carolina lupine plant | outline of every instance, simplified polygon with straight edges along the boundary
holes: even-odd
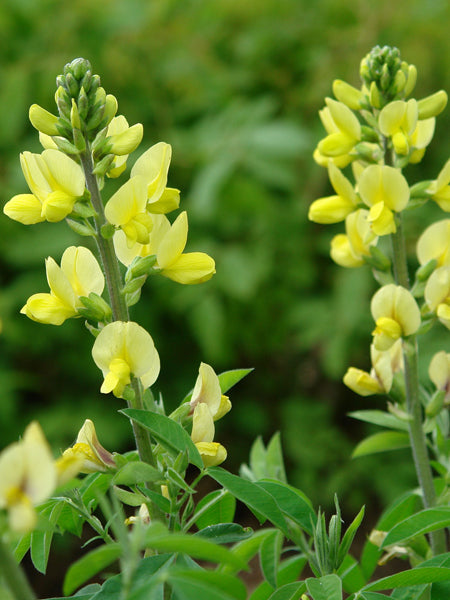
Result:
[[[395,429],[394,436],[362,442],[374,449],[411,444],[421,489],[414,490],[389,507],[366,542],[360,563],[351,553],[353,539],[364,517],[364,506],[350,524],[344,528],[337,495],[335,501],[336,513],[327,521],[323,511],[315,512],[306,494],[287,483],[279,435],[275,434],[266,446],[259,437],[252,446],[249,461],[236,476],[222,467],[228,451],[216,438],[216,422],[232,409],[226,392],[251,370],[239,369],[217,375],[212,366],[202,361],[193,387],[168,415],[161,393],[157,401],[152,390],[160,372],[160,357],[150,332],[130,318],[143,286],[158,274],[177,284],[200,284],[215,275],[215,261],[203,252],[186,252],[188,226],[186,211],[169,220],[166,215],[179,209],[180,191],[167,186],[172,147],[160,141],[139,155],[127,176],[128,158],[138,147],[143,137],[142,124],[129,125],[113,95],[106,93],[87,59],[75,59],[57,79],[55,114],[33,104],[28,115],[43,148],[42,154],[24,152],[19,159],[30,193],[17,194],[4,205],[4,214],[25,225],[63,221],[87,243],[66,248],[59,262],[50,256],[45,263],[49,291],[32,294],[20,312],[38,323],[62,326],[67,319],[78,319],[93,338],[92,358],[101,373],[92,401],[103,402],[106,395],[113,395],[133,431],[136,449],[123,455],[103,447],[87,414],[71,446],[55,457],[38,422],[31,422],[21,439],[0,452],[0,598],[7,600],[37,600],[19,563],[28,551],[37,570],[44,574],[51,563],[51,545],[55,534],[86,535],[85,553],[68,568],[62,584],[63,596],[89,600],[309,600],[377,600],[386,596],[378,592],[393,589],[395,598],[447,598],[450,584],[450,555],[446,553],[445,529],[450,523],[447,486],[449,458],[448,421],[450,354],[437,352],[428,369],[435,393],[424,392],[417,382],[417,335],[438,321],[450,329],[449,219],[427,228],[418,243],[418,268],[413,289],[409,289],[401,211],[432,199],[449,212],[450,166],[446,165],[436,179],[409,186],[401,170],[409,163],[420,160],[433,134],[435,117],[447,104],[444,91],[420,101],[406,99],[414,89],[415,68],[401,61],[395,49],[375,49],[362,63],[363,84],[360,91],[339,80],[332,85],[337,100],[327,99],[321,117],[328,134],[315,151],[316,161],[327,167],[336,195],[313,202],[309,216],[320,223],[346,222],[346,232],[332,240],[332,259],[347,268],[369,264],[382,285],[370,304],[374,321],[371,374],[350,368],[344,382],[361,395],[388,394],[388,413],[373,411],[355,416]],[[394,555],[409,559],[412,568],[371,581],[374,570]],[[249,592],[238,574],[258,555],[261,581]],[[236,500],[245,505],[264,528],[255,530],[235,522]],[[198,485],[206,475],[219,487],[199,498]],[[391,258],[376,245],[384,235],[392,240]],[[125,178],[125,182],[108,196],[110,178]],[[433,481],[428,447],[439,477]],[[352,165],[355,183],[342,172]],[[312,576],[300,577],[307,564]]]

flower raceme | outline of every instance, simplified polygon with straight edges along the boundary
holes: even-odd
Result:
[[[382,351],[389,350],[398,339],[411,335],[417,332],[421,322],[420,314],[420,310],[412,294],[404,287],[393,284],[389,284],[379,289],[372,298],[371,305],[371,312],[376,324],[373,334],[374,337],[373,342],[375,349]]]
[[[57,469],[47,442],[41,429],[37,422],[32,422],[26,429],[21,440],[8,446],[0,455],[0,508],[8,510],[9,523],[12,530],[21,533],[27,533],[35,528],[37,521],[37,517],[34,506],[46,500],[53,492],[57,484]]]
[[[210,256],[202,252],[183,253],[187,241],[188,223],[185,210],[177,218],[171,226],[165,215],[152,215],[153,226],[149,238],[149,244],[144,245],[137,242],[130,248],[127,243],[127,238],[119,230],[114,236],[114,245],[117,256],[122,263],[128,267],[136,256],[156,256],[156,270],[162,275],[174,281],[184,284],[196,284],[209,280],[215,272],[215,262]]]
[[[104,276],[98,263],[91,251],[84,247],[71,246],[64,251],[60,268],[50,256],[46,261],[46,269],[47,279],[50,289],[50,293],[40,293],[32,295],[20,311],[32,320],[42,323],[57,325],[61,325],[66,319],[77,316],[77,309],[83,306],[80,297],[87,297],[91,293],[101,295],[104,288]]]
[[[32,194],[20,194],[15,196],[4,205],[4,213],[12,219],[27,225],[45,221],[56,222],[62,220],[71,213],[76,200],[84,194],[85,180],[81,167],[70,158],[58,150],[54,149],[46,149],[40,154],[25,152],[20,155],[22,171]]]
[[[135,322],[128,322],[116,321],[107,325],[101,330],[94,343],[92,351],[92,355],[95,363],[102,371],[104,379],[100,392],[105,393],[111,392],[117,397],[122,397],[125,387],[130,384],[133,377],[139,379],[144,389],[150,387],[156,380],[159,374],[160,366],[159,356],[149,333]]]

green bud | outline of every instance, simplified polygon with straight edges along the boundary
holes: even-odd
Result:
[[[122,295],[133,293],[140,289],[144,284],[147,278],[146,274],[141,276],[133,279],[132,279],[125,284],[121,291]]]
[[[94,74],[91,79],[90,91],[89,89],[90,94],[95,94],[96,90],[100,87],[101,83],[101,81],[99,75],[95,74]]]
[[[378,144],[380,142],[378,132],[371,127],[363,125],[362,127],[361,125],[361,137],[362,141],[367,142],[376,143]]]
[[[131,277],[139,277],[142,275],[149,275],[152,269],[156,262],[156,255],[152,255],[144,257],[136,257],[128,268],[127,273],[130,272]]]
[[[430,193],[426,191],[428,190],[433,180],[427,180],[416,183],[410,189],[410,199],[426,199],[430,198]]]
[[[76,155],[80,153],[80,150],[75,145],[70,142],[64,137],[54,136],[52,139],[56,144],[59,150],[60,150],[66,154],[72,155]]]
[[[77,82],[74,77],[70,72],[66,76],[65,81],[66,85],[65,86],[69,94],[72,98],[76,98],[77,97],[79,92],[79,88]]]
[[[80,91],[77,103],[79,115],[80,115],[80,119],[85,120],[87,116],[89,109],[89,100],[85,90],[83,86],[80,89]]]
[[[375,81],[373,81],[370,85],[369,94],[370,104],[375,108],[381,108],[382,104],[380,93],[378,89],[377,85]]]
[[[396,96],[400,94],[404,89],[406,82],[406,77],[405,73],[401,70],[399,70],[395,75],[393,84],[392,85],[392,94]]]
[[[430,276],[437,266],[437,259],[432,259],[426,263],[418,268],[416,272],[416,280],[422,282],[427,281]]]
[[[81,82],[81,86],[85,91],[87,94],[90,90],[91,82],[92,78],[92,74],[91,70],[87,70]]]
[[[399,419],[399,421],[408,423],[412,421],[412,417],[406,412],[402,409],[388,401],[387,406],[388,412],[392,414],[394,416]]]
[[[80,118],[77,105],[74,99],[72,97],[72,105],[70,114],[70,118],[72,129],[81,129],[81,125]]]
[[[71,103],[71,99],[68,95],[66,89],[62,86],[58,86],[57,90],[55,94],[55,101],[57,105],[60,116],[67,118],[65,119],[70,119]]]
[[[93,173],[101,177],[103,177],[108,171],[113,163],[115,158],[113,154],[108,154],[108,155],[98,162],[93,170]]]
[[[357,154],[359,158],[367,162],[372,163],[378,163],[382,159],[383,155],[383,151],[378,143],[361,142],[355,145],[354,150]]]
[[[396,404],[401,406],[405,405],[406,399],[406,391],[405,380],[403,371],[398,371],[394,373],[394,374],[390,391],[389,392],[389,396]]]
[[[74,129],[73,131],[73,135],[74,143],[76,147],[80,153],[85,151],[86,147],[86,142],[84,137],[82,133],[79,129]]]
[[[426,416],[432,418],[437,416],[441,411],[444,405],[446,393],[445,390],[437,390],[425,408],[425,412]]]
[[[66,218],[66,222],[71,229],[77,234],[85,237],[94,236],[96,235],[95,229],[87,223],[81,223],[80,221],[68,218]]]
[[[116,230],[114,226],[109,223],[107,223],[102,226],[101,230],[101,234],[104,239],[111,239],[113,236]]]
[[[97,216],[96,212],[92,205],[92,204],[81,201],[75,203],[72,213],[72,215],[80,217],[86,219]]]
[[[371,245],[370,248],[370,256],[365,256],[364,259],[370,266],[378,271],[385,272],[390,272],[391,268],[391,261],[377,246]]]
[[[92,320],[101,321],[108,321],[112,315],[112,311],[109,305],[102,297],[95,293],[91,292],[88,297],[81,296],[80,300],[87,310],[93,316]],[[78,309],[80,313],[85,316],[87,315],[80,312],[84,309]]]
[[[107,128],[103,128],[96,136],[91,146],[91,148],[94,158],[100,157],[106,153],[106,149],[108,145],[110,145],[106,137],[107,133]]]

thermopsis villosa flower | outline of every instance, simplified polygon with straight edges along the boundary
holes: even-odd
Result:
[[[86,419],[78,434],[75,444],[64,451],[63,455],[60,460],[62,466],[66,462],[79,459],[81,464],[79,466],[79,472],[85,473],[104,472],[117,467],[112,454],[105,449],[100,443],[97,436],[94,424],[90,419]]]
[[[0,508],[7,508],[11,530],[23,533],[31,531],[36,526],[37,518],[34,506],[46,500],[53,492],[57,484],[57,470],[48,444],[38,423],[33,421],[26,429],[23,437],[19,442],[11,444],[0,455]]]
[[[26,152],[20,155],[21,167],[28,185],[32,193],[15,195],[4,207],[4,213],[12,219],[28,225],[45,221],[54,222],[60,221],[70,214],[77,199],[83,195],[85,187],[85,180],[81,167],[70,158],[58,150],[54,149],[46,149],[40,155]]]
[[[145,389],[151,386],[156,380],[159,374],[160,366],[159,356],[149,333],[135,322],[128,322],[116,321],[105,326],[100,332],[95,341],[92,351],[92,355],[95,363],[102,371],[104,379],[100,392],[105,393],[113,392],[116,397],[121,397],[126,386],[131,383],[131,379],[135,377],[139,379]]]
[[[71,246],[64,251],[60,268],[50,256],[46,261],[46,269],[47,279],[50,289],[50,293],[38,293],[30,297],[21,312],[33,320],[38,322],[56,325],[60,325],[68,318],[77,316],[77,309],[83,306],[79,298],[83,296],[88,296],[92,292],[101,296],[104,286],[104,276],[98,263],[91,251],[84,247],[77,247]]]

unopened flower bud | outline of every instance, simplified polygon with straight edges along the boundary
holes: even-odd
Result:
[[[73,98],[72,99],[72,106],[70,116],[71,124],[73,129],[81,129],[81,123],[79,114],[77,104]]]
[[[405,97],[409,96],[413,90],[415,86],[417,78],[417,69],[414,65],[410,64],[409,66],[408,64],[407,78],[405,86],[403,91]]]
[[[445,390],[438,390],[433,396],[430,401],[425,408],[425,412],[426,416],[431,418],[437,416],[441,411],[444,405],[446,394]]]
[[[78,96],[79,88],[77,83],[74,77],[71,73],[68,73],[65,78],[66,88],[72,98],[76,98]]]
[[[344,81],[338,79],[333,82],[332,90],[335,96],[337,100],[338,100],[353,110],[357,110],[361,109],[361,104],[363,99],[363,95],[361,91],[354,87]]]
[[[419,119],[421,120],[436,116],[440,114],[446,107],[448,98],[446,92],[443,90],[441,90],[429,96],[418,101],[418,111]]]
[[[381,99],[379,90],[375,81],[372,81],[370,85],[369,95],[370,103],[374,108],[381,108]]]
[[[89,107],[89,100],[85,90],[83,86],[81,86],[79,95],[77,103],[78,111],[81,119],[84,120],[86,117],[88,113]]]
[[[29,117],[30,121],[34,128],[43,133],[50,136],[58,135],[58,130],[57,125],[58,117],[36,104],[32,104],[29,110]]]
[[[64,118],[70,119],[71,99],[68,95],[66,89],[62,86],[58,86],[55,95],[55,101],[57,105],[60,115],[66,117]]]

